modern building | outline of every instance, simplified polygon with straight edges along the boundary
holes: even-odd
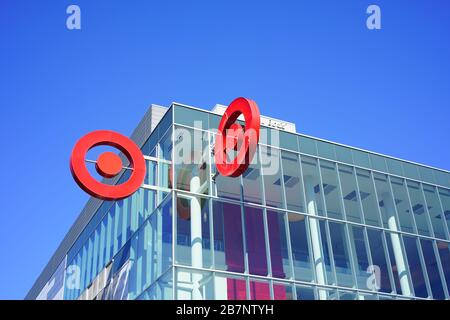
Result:
[[[132,197],[119,201],[104,201],[91,198],[27,295],[26,299],[352,299],[450,299],[450,172],[296,133],[295,124],[263,117],[260,140],[254,160],[244,174],[237,178],[225,177],[216,173],[213,152],[215,134],[225,107],[217,105],[212,112],[176,103],[167,108],[152,106],[131,137],[141,147],[147,163],[147,174],[144,184]],[[122,175],[108,183],[120,183],[127,180],[128,170],[124,169]]]

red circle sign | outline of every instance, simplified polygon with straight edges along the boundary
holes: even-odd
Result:
[[[135,192],[142,184],[144,180],[146,171],[145,160],[139,147],[130,139],[120,134],[113,131],[103,130],[99,130],[90,133],[81,138],[76,144],[72,152],[70,160],[70,166],[73,177],[79,186],[90,195],[103,200],[118,200],[126,198]],[[96,180],[89,172],[85,162],[85,158],[88,151],[93,148],[100,145],[104,145],[114,147],[121,151],[129,160],[132,173],[128,181],[118,185],[107,185]],[[111,178],[121,172],[118,168],[120,163],[117,158],[107,153],[100,156],[96,166],[99,173],[103,176]]]
[[[254,156],[259,141],[260,125],[260,114],[256,103],[252,100],[240,97],[233,101],[226,110],[219,125],[215,146],[215,159],[217,170],[224,176],[236,177],[242,174],[248,167]],[[231,150],[236,150],[238,155],[229,163],[227,159],[227,154]],[[235,122],[242,113],[245,121],[245,128]]]

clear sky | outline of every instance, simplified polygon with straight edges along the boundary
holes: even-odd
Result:
[[[236,97],[243,96],[255,99],[264,115],[295,122],[299,132],[433,166],[449,169],[450,61],[450,0],[324,0],[266,1],[218,0],[214,1],[74,0],[0,0],[0,95],[1,187],[2,203],[0,213],[0,298],[23,298],[84,206],[89,197],[73,182],[68,165],[71,150],[78,138],[95,129],[111,129],[129,135],[151,103],[166,105],[173,101],[209,109],[216,103],[227,104]],[[382,30],[366,29],[366,9],[371,4],[379,4],[382,14]],[[71,3],[81,7],[81,30],[66,29],[66,9]]]

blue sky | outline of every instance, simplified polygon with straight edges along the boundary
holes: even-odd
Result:
[[[88,198],[73,181],[68,164],[71,149],[78,138],[95,129],[111,129],[129,135],[151,103],[166,105],[174,101],[209,109],[216,103],[227,104],[237,96],[246,96],[257,101],[262,114],[295,122],[299,132],[433,166],[449,169],[450,61],[450,2],[446,0],[387,1],[383,0],[245,1],[170,1],[0,0],[0,130],[2,175],[0,191],[3,198],[0,216],[0,298],[22,299],[74,221]],[[382,30],[371,31],[366,28],[366,8],[371,4],[380,5],[382,13]],[[82,30],[69,31],[66,27],[66,9],[72,3],[81,7]]]

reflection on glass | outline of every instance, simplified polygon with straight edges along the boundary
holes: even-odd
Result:
[[[363,289],[372,289],[367,287],[367,280],[369,276],[368,272],[369,263],[370,265],[365,240],[364,234],[364,230],[361,226],[352,225],[350,228],[350,237],[353,248],[354,256],[356,264],[356,270],[357,284],[358,288]]]
[[[347,239],[347,234],[345,226],[341,223],[337,223],[329,221],[330,235],[334,261],[334,265],[336,270],[337,282],[338,285],[348,287],[355,287],[352,268],[350,261],[350,256],[348,244]]]
[[[404,179],[394,177],[390,177],[392,188],[394,194],[397,211],[401,230],[407,232],[411,233],[415,233],[414,223],[413,218],[413,214],[412,214],[405,182]]]
[[[248,261],[249,273],[257,275],[267,275],[268,272],[264,230],[263,213],[262,209],[246,206],[244,207],[245,229],[245,238]]]
[[[424,258],[424,262],[426,267],[428,277],[432,293],[434,299],[441,299],[439,300],[445,299],[445,296],[443,288],[443,282],[440,276],[438,265],[435,254],[432,241],[427,239],[422,238],[420,241],[421,246]]]
[[[389,229],[393,231],[399,231],[399,226],[398,219],[396,213],[395,203],[391,191],[389,181],[387,175],[376,173],[373,174],[378,198],[379,203],[378,203],[381,213],[382,221],[384,227]]]
[[[197,267],[209,268],[211,265],[210,234],[209,211],[209,203],[207,199],[202,198],[198,199],[194,199],[188,196],[178,194],[177,199],[177,235],[176,256],[176,263]],[[201,210],[200,215],[200,219],[195,220],[198,224],[199,221],[201,225],[195,225],[191,215],[191,201],[198,201]],[[192,228],[199,229],[196,232],[201,229],[201,238],[197,238],[193,243],[192,238]],[[193,246],[200,241],[202,249],[201,252],[197,252]]]
[[[289,152],[283,150],[281,152],[283,173],[284,179],[284,185],[285,193],[286,197],[287,209],[299,212],[307,212],[304,204],[304,196],[302,180],[300,174],[300,167],[299,158],[297,154]]]
[[[215,269],[224,270],[243,273],[245,269],[244,264],[244,256],[241,212],[241,207],[238,205],[216,201],[213,201],[213,221],[214,243],[214,249]]]
[[[315,291],[314,287],[298,286],[296,286],[297,301],[298,300],[315,300]]]
[[[244,201],[249,202],[261,204],[262,202],[262,193],[261,191],[262,181],[259,156],[258,150],[255,154],[253,159],[250,165],[247,169],[242,175],[243,183],[243,195]]]
[[[392,293],[392,289],[390,281],[390,277],[389,273],[391,268],[388,265],[383,244],[382,237],[383,236],[380,230],[371,229],[367,229],[368,238],[373,264],[380,268],[380,292]]]
[[[418,231],[419,234],[428,236],[431,234],[430,229],[428,211],[427,207],[426,207],[422,191],[419,183],[411,181],[407,181],[407,184],[411,202],[412,210],[414,214],[415,219]]]
[[[289,259],[288,248],[286,235],[286,229],[285,220],[286,214],[283,212],[268,211],[267,212],[267,220],[269,237],[270,255],[272,272],[272,276],[278,278],[291,278],[291,269]]]
[[[211,272],[205,272],[201,271],[178,268],[176,270],[176,276],[177,278],[175,292],[178,300],[210,300],[214,299],[214,283],[213,276]]]
[[[246,282],[245,278],[228,275],[224,275],[216,273],[214,277],[214,296],[215,300],[247,300],[247,289]]]
[[[360,169],[356,169],[357,179],[360,191],[361,199],[365,221],[366,224],[376,226],[380,226],[380,220],[376,195],[373,182],[371,176],[370,172],[365,170]]]
[[[442,211],[438,196],[435,187],[428,185],[423,185],[423,189],[427,206],[435,237],[443,239],[446,239],[444,215]]]
[[[344,203],[347,220],[354,222],[362,223],[361,198],[365,198],[368,194],[366,193],[358,192],[356,181],[353,168],[351,167],[339,164],[338,168],[342,191],[342,196],[344,200]]]
[[[450,291],[450,246],[449,242],[437,241],[437,246],[443,270],[448,291]]]
[[[309,281],[313,280],[312,268],[308,242],[308,235],[305,222],[306,220],[304,215],[289,213],[288,216],[290,239],[292,251],[292,256],[294,268],[294,275],[296,280]]]
[[[426,298],[429,296],[425,279],[424,274],[422,269],[422,265],[418,250],[417,244],[417,239],[409,236],[403,236],[403,239],[407,256],[409,268],[414,289],[415,296]]]
[[[281,208],[285,207],[283,201],[283,196],[282,185],[283,181],[281,178],[280,153],[278,149],[271,148],[267,147],[261,147],[261,161],[263,174],[264,186],[266,205],[274,207]]]
[[[342,198],[339,186],[336,167],[334,163],[323,160],[320,160],[320,167],[324,193],[327,212],[327,216],[332,218],[339,219],[343,219]]]
[[[319,180],[319,170],[316,159],[304,156],[302,156],[301,159],[303,178],[306,196],[306,202],[308,206],[308,213],[315,215],[325,216],[324,210],[323,193],[323,188]]]

